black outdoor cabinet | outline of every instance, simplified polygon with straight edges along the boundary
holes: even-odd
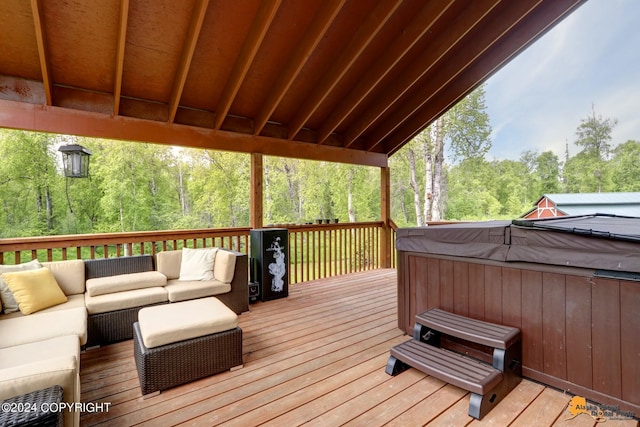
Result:
[[[254,229],[250,231],[250,255],[252,259],[252,281],[260,283],[260,297],[262,301],[266,301],[286,297],[288,296],[288,230],[279,228],[270,228],[266,229]]]

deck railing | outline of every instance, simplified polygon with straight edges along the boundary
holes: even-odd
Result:
[[[15,264],[32,260],[51,261],[74,259],[91,259],[143,254],[155,255],[159,251],[180,249],[184,247],[222,247],[249,254],[250,227],[238,228],[177,230],[50,236],[0,239],[0,264]],[[382,222],[361,223],[318,224],[314,225],[287,225],[289,232],[289,284],[382,267]],[[390,248],[392,267],[395,267],[395,231],[392,225]]]

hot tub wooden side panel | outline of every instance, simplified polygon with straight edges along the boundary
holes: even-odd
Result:
[[[398,293],[399,297],[398,326],[408,334],[412,334],[415,314],[436,306],[469,317],[521,328],[523,336],[523,371],[525,376],[603,404],[620,406],[620,410],[640,412],[640,282],[593,277],[593,270],[461,258],[399,251]]]

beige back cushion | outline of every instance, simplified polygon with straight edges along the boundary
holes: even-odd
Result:
[[[234,253],[224,250],[219,250],[216,254],[213,273],[214,273],[214,278],[219,281],[225,283],[229,283],[233,280],[236,261],[236,256]]]
[[[81,260],[68,260],[64,261],[44,262],[41,263],[43,267],[47,267],[51,272],[65,295],[83,294],[85,291],[85,275],[84,262]]]
[[[161,251],[156,254],[156,269],[167,277],[167,279],[178,279],[180,274],[180,270],[182,257],[182,250],[173,250],[171,251]]]
[[[174,250],[172,251],[161,251],[156,254],[156,266],[157,270],[165,275],[169,280],[174,279],[178,279],[180,275],[180,269],[182,257],[182,250]],[[224,250],[218,250],[215,257],[213,274],[216,280],[225,283],[231,283],[234,275],[236,256],[234,253]]]

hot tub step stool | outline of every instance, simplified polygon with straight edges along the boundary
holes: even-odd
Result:
[[[431,309],[416,316],[413,339],[392,348],[386,369],[387,374],[394,376],[411,367],[471,392],[469,415],[479,420],[504,398],[522,379],[520,330],[516,328],[476,320],[438,309]],[[491,365],[470,357],[440,347],[442,336],[448,336],[493,348],[493,361]]]

